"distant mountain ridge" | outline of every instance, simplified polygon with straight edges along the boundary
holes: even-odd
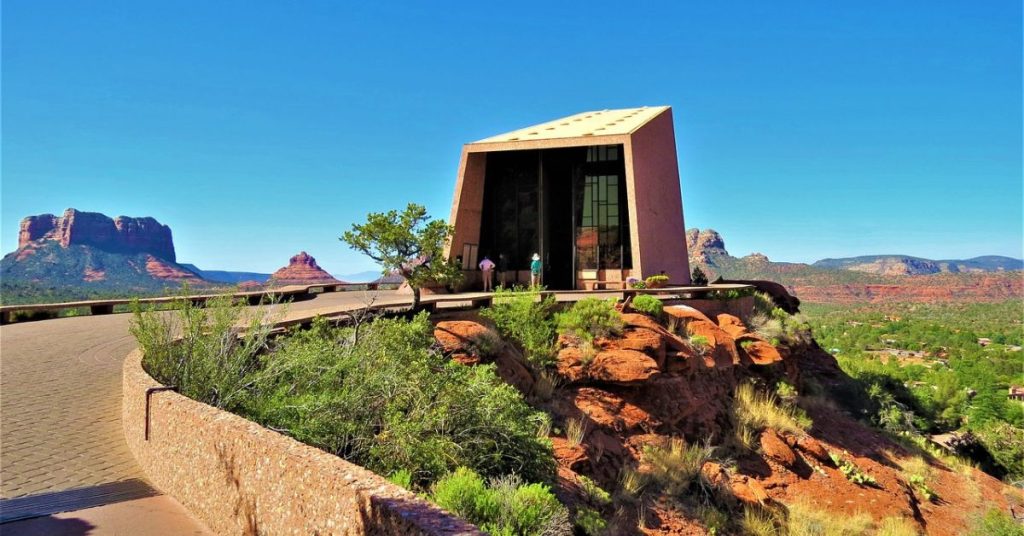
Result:
[[[958,259],[934,260],[903,255],[870,255],[846,258],[830,258],[817,261],[812,266],[829,269],[841,269],[889,275],[918,275],[939,273],[986,272],[994,272],[1018,270],[1024,270],[1024,260],[1009,257],[992,255],[959,260]]]
[[[182,266],[197,274],[204,279],[209,281],[230,284],[236,284],[248,281],[254,281],[260,283],[264,283],[271,278],[271,274],[267,273],[215,270],[205,270],[199,268],[193,264],[182,264]]]
[[[687,242],[691,266],[700,266],[712,280],[719,276],[728,279],[764,279],[781,283],[802,300],[811,302],[838,303],[894,301],[998,301],[1024,298],[1024,273],[1017,270],[978,271],[974,270],[940,271],[923,275],[902,269],[878,270],[859,270],[836,267],[831,263],[815,264],[772,262],[764,254],[756,253],[740,258],[730,255],[720,234],[712,229],[688,229]]]

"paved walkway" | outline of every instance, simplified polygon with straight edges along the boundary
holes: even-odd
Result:
[[[11,324],[0,327],[0,500],[0,516],[9,517],[3,514],[5,499],[20,498],[18,504],[36,496],[41,500],[61,496],[60,492],[100,489],[105,485],[145,479],[124,441],[121,420],[121,371],[123,359],[136,345],[128,330],[130,314],[98,315]],[[311,300],[288,304],[288,315],[335,311],[363,305],[367,297],[363,292],[325,293]],[[379,292],[377,303],[402,303],[408,299],[393,292]],[[4,524],[2,533],[10,534],[16,523]],[[199,529],[181,527],[184,534]]]
[[[80,510],[4,524],[0,530],[4,534],[84,534],[88,525],[92,534],[165,534],[168,526],[177,534],[202,534],[206,530],[172,499],[151,489],[124,441],[121,420],[121,374],[123,359],[136,345],[128,330],[131,314],[119,314],[65,318],[0,326],[0,515],[0,519],[17,519],[6,512],[22,511],[51,513],[63,511],[61,505],[77,504]],[[365,306],[370,296],[364,292],[324,293],[310,300],[287,304],[287,317],[323,314]],[[388,290],[375,293],[377,305],[408,304],[409,297]],[[130,519],[149,511],[157,522],[131,523]],[[577,295],[558,297],[567,300],[580,299]],[[467,300],[482,294],[466,294]]]

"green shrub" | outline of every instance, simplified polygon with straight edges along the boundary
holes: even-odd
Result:
[[[708,278],[704,271],[702,270],[700,266],[695,266],[692,271],[691,276],[691,281],[692,285],[697,286],[708,286]]]
[[[710,347],[710,343],[709,339],[705,336],[701,335],[694,335],[689,338],[690,344],[695,347]]]
[[[412,480],[412,473],[406,469],[401,469],[388,476],[388,480],[401,487],[411,490],[413,485]]]
[[[482,358],[492,357],[499,353],[503,345],[503,342],[498,334],[489,329],[473,335],[469,341],[469,349],[471,353]]]
[[[480,314],[494,323],[501,335],[519,345],[527,361],[536,368],[540,369],[553,365],[555,361],[555,348],[554,343],[556,334],[553,310],[556,304],[553,296],[547,296],[538,300],[538,293],[517,289],[508,290],[499,288],[495,292],[491,306],[481,310]]]
[[[646,288],[656,288],[663,287],[668,284],[670,278],[666,275],[653,275],[645,278],[645,284]]]
[[[937,498],[937,494],[927,485],[925,477],[918,475],[910,475],[907,482],[928,501],[933,503]]]
[[[798,394],[794,386],[785,380],[780,380],[776,385],[776,392],[777,396],[783,399],[791,399],[795,398]]]
[[[558,333],[566,335],[574,336],[584,341],[593,341],[595,338],[621,334],[623,327],[621,317],[615,309],[613,300],[602,300],[594,298],[586,298],[577,302],[568,310],[557,315]]]
[[[586,496],[588,501],[597,506],[604,506],[611,503],[611,497],[609,493],[602,488],[595,482],[591,479],[583,475],[578,475],[578,482],[581,489]]]
[[[853,462],[846,460],[834,453],[829,453],[829,456],[834,464],[838,467],[841,473],[850,481],[858,485],[877,487],[877,481],[871,476],[861,471]]]
[[[353,340],[350,329],[315,329],[286,338],[265,363],[265,368],[255,380],[255,392],[245,411],[261,423],[384,475],[408,469],[414,484],[426,485],[462,465],[488,477],[516,473],[532,481],[546,481],[553,477],[554,463],[550,441],[536,433],[547,416],[530,408],[517,390],[499,379],[492,365],[468,367],[451,362],[434,349],[431,325],[425,312],[412,320],[378,319],[361,327],[359,340]]]
[[[987,511],[985,515],[976,521],[973,526],[970,536],[1024,536],[1024,527],[1014,519],[1006,512],[996,508]]]
[[[1024,480],[1024,428],[1003,422],[989,422],[977,430],[977,435],[984,446],[992,456],[996,462],[1007,470],[1007,481]]]
[[[630,304],[633,309],[637,311],[660,319],[664,314],[664,309],[661,300],[649,295],[643,294],[634,297]]]
[[[608,523],[601,517],[600,513],[590,508],[582,508],[576,512],[575,520],[575,524],[586,536],[598,536],[604,533]]]
[[[540,484],[524,484],[518,476],[508,476],[492,480],[488,486],[483,478],[468,468],[460,467],[434,484],[430,498],[440,506],[466,519],[492,535],[522,536],[569,532],[567,512],[547,486]]]
[[[157,311],[153,306],[143,307],[137,301],[132,305],[133,317],[129,329],[146,356],[143,363],[146,371],[161,383],[176,386],[183,395],[228,410],[236,410],[248,395],[259,366],[258,354],[268,349],[268,339],[274,318],[263,307],[249,308],[242,303],[234,303],[229,295],[208,300],[205,307],[197,305],[183,295],[175,301],[177,307],[173,314],[165,314]],[[174,344],[175,337],[180,337],[180,343]]]

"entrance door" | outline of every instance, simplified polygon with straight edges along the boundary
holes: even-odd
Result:
[[[544,215],[544,252],[545,264],[544,283],[549,289],[560,290],[570,290],[575,288],[575,280],[573,268],[573,233],[572,188],[574,180],[573,174],[579,164],[585,157],[586,148],[567,148],[542,151],[542,172]]]

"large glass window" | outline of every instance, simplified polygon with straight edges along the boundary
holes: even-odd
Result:
[[[622,165],[619,161],[620,146],[596,146],[588,148],[586,162],[583,166],[583,173],[577,178],[575,186],[576,214],[575,244],[576,248],[576,270],[630,268],[631,262]]]
[[[510,270],[529,270],[530,256],[539,249],[538,153],[534,151],[512,151],[508,152],[489,153],[487,162],[481,236],[479,252],[480,258],[487,254],[494,262],[499,262],[499,256],[504,254]]]

